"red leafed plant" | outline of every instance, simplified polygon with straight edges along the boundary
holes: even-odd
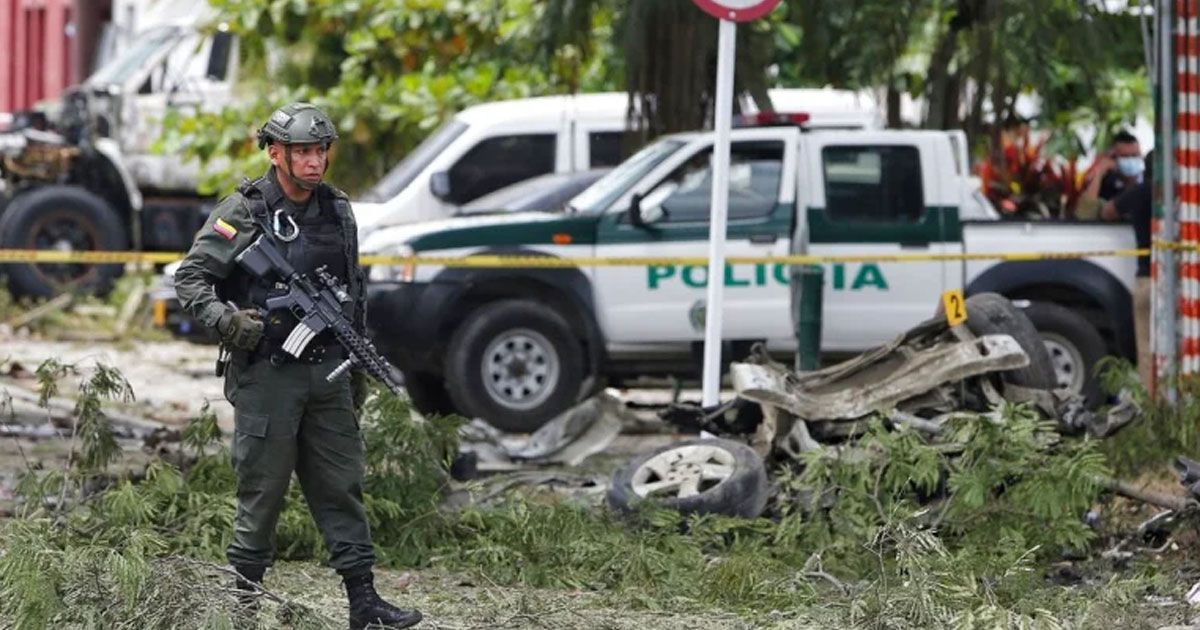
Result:
[[[989,151],[989,159],[981,163],[978,169],[984,193],[1005,218],[1024,220],[1036,219],[1063,220],[1074,219],[1086,178],[1079,173],[1075,160],[1043,155],[1049,134],[1041,134],[1035,140],[1027,127],[1017,131],[1007,131],[1002,134],[999,148]]]

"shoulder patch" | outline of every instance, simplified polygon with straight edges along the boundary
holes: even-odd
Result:
[[[233,240],[239,231],[231,224],[221,218],[217,218],[213,225],[213,230],[219,234],[227,240]]]

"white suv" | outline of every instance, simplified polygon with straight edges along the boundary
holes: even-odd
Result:
[[[469,107],[442,125],[374,186],[354,207],[361,234],[365,235],[376,228],[449,217],[463,204],[516,182],[549,173],[568,173],[613,166],[621,161],[629,101],[626,93],[600,93],[500,101]],[[837,90],[779,89],[768,92],[777,111],[804,110],[810,128],[864,129],[880,127],[881,121],[877,106],[855,93]],[[742,103],[742,111],[750,115],[758,113],[752,102]]]

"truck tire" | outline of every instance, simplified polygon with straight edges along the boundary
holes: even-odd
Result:
[[[1007,334],[1013,337],[1030,358],[1030,365],[1001,373],[1001,378],[1006,382],[1022,387],[1051,390],[1056,387],[1053,365],[1042,337],[1028,317],[1007,298],[995,293],[979,293],[966,299],[967,316],[966,325],[975,335],[998,334]]]
[[[22,195],[12,201],[0,221],[0,248],[19,249],[53,249],[73,251],[90,251],[95,250],[124,251],[130,246],[124,223],[105,200],[80,187],[47,186]],[[103,295],[112,290],[114,280],[123,272],[124,264],[13,264],[0,271],[8,275],[9,288],[16,295],[47,298],[66,291]]]
[[[449,396],[441,376],[432,373],[416,371],[404,371],[403,376],[405,389],[414,408],[424,416],[449,416],[458,414],[457,409]]]
[[[503,431],[531,433],[577,401],[585,374],[582,346],[568,322],[551,308],[526,300],[515,299],[487,303],[472,312],[453,334],[447,353],[445,379],[451,401],[464,416],[481,418]]]
[[[723,439],[694,439],[673,444],[636,457],[615,473],[607,497],[608,506],[622,513],[632,512],[640,501],[652,501],[662,507],[676,510],[684,514],[721,514],[734,517],[755,518],[762,514],[768,500],[769,484],[763,461],[753,449],[741,443]]]
[[[1032,302],[1023,310],[1042,338],[1050,359],[1056,386],[1083,396],[1088,407],[1095,408],[1104,402],[1104,394],[1095,371],[1095,366],[1108,352],[1105,340],[1096,328],[1082,315],[1066,307],[1048,302]]]

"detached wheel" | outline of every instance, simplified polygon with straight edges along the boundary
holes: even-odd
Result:
[[[768,496],[768,482],[763,461],[750,447],[740,443],[722,439],[701,439],[682,442],[636,457],[616,473],[607,496],[609,507],[627,513],[642,501],[650,501],[682,513],[719,514],[755,519],[764,511]]]
[[[425,372],[411,371],[403,371],[404,386],[414,408],[425,416],[444,416],[457,415],[458,412],[450,398],[443,381],[439,375]]]
[[[1050,390],[1057,387],[1050,356],[1038,330],[1026,315],[1007,298],[995,293],[980,293],[966,299],[967,318],[966,325],[975,335],[998,334],[1009,334],[1031,359],[1027,367],[1002,372],[1000,377],[1006,382],[1023,387]]]
[[[79,187],[50,186],[21,195],[11,202],[0,221],[0,247],[8,249],[28,249],[65,251],[128,250],[129,243],[122,220],[105,200]],[[103,295],[112,290],[114,280],[123,272],[124,264],[108,264],[44,263],[10,265],[0,272],[8,275],[10,288],[14,294],[37,297],[49,297],[67,291],[91,293]]]
[[[550,308],[525,300],[505,300],[481,306],[467,318],[454,334],[449,345],[446,366],[446,383],[450,398],[456,408],[468,417],[480,417],[502,430],[513,432],[532,432],[576,402],[584,376],[584,363],[581,343],[566,320]]]
[[[1033,302],[1023,310],[1039,333],[1050,359],[1056,386],[1083,396],[1088,407],[1095,408],[1105,401],[1103,392],[1095,372],[1095,366],[1107,353],[1107,344],[1096,328],[1085,318],[1075,311],[1057,304],[1046,302]]]

